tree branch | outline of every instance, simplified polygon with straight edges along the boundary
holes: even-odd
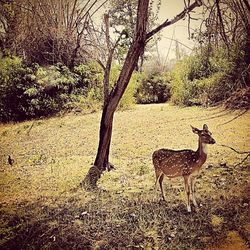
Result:
[[[187,13],[191,12],[194,8],[199,7],[202,5],[202,1],[200,0],[196,0],[194,3],[187,7],[180,13],[175,17],[173,19],[169,20],[168,19],[165,21],[160,25],[148,33],[147,34],[146,38],[147,40],[157,33],[158,32],[164,28],[171,25],[175,23],[181,19],[184,18]]]
[[[247,0],[243,0],[243,1],[247,8],[250,13],[250,5],[248,1]]]
[[[223,39],[225,44],[227,46],[228,52],[229,50],[229,46],[227,38],[225,31],[225,29],[223,20],[221,12],[219,0],[216,0],[217,15],[218,15],[220,23],[220,27],[222,39]]]
[[[237,153],[238,154],[250,154],[250,151],[244,151],[242,152],[235,149],[229,146],[221,144],[216,144],[219,146],[225,147],[230,149]]]

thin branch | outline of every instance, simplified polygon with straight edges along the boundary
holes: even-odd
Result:
[[[243,0],[243,1],[247,8],[250,13],[250,5],[248,1],[249,0]]]
[[[222,37],[226,46],[227,46],[228,52],[229,50],[229,46],[227,36],[226,36],[224,24],[222,16],[221,11],[219,4],[219,1],[221,0],[216,0],[217,14],[219,18],[220,24],[220,28]]]
[[[70,18],[69,25],[70,29],[72,27],[73,17],[75,12],[77,0],[74,0],[74,1],[71,13]]]
[[[247,112],[248,112],[248,109],[245,110],[233,118],[226,122],[221,124],[217,125],[217,127],[220,126],[227,124],[235,120],[243,115]]]
[[[190,12],[197,7],[199,7],[203,4],[202,3],[200,0],[196,0],[195,2],[186,8],[180,13],[177,16],[170,20],[166,19],[166,21],[165,21],[160,25],[148,33],[147,32],[146,39],[147,40],[158,32],[164,28],[173,24],[177,22],[183,18],[184,18],[186,14]]]
[[[230,149],[237,153],[238,154],[250,154],[250,151],[244,151],[242,152],[235,149],[229,146],[222,144],[216,144],[219,146],[225,147]]]
[[[165,68],[169,55],[171,47],[172,47],[172,42],[176,39],[173,39],[173,38],[175,34],[175,27],[174,27],[172,35],[172,38],[169,38],[165,37],[166,39],[170,39],[171,40],[168,50],[165,60],[163,66]]]
[[[225,147],[230,149],[238,154],[247,154],[244,158],[243,160],[242,158],[242,161],[233,166],[235,167],[240,165],[245,162],[250,155],[250,151],[246,151],[242,152],[235,149],[229,146],[221,144],[216,144],[219,146]]]
[[[235,165],[235,167],[240,165],[245,162],[250,155],[250,152],[243,160]]]
[[[90,16],[92,17],[102,6],[108,2],[108,0],[105,0],[100,6],[96,8],[97,9],[93,11],[93,14],[92,12]]]
[[[173,38],[173,36],[172,34],[172,38],[166,37],[163,36],[163,38],[173,41],[177,42],[186,48],[190,50],[192,50],[194,49],[190,47],[181,42],[176,39]]]

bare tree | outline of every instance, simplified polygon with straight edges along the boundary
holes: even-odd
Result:
[[[202,1],[197,0],[193,3],[185,8],[184,10],[171,20],[167,20],[160,25],[154,29],[147,33],[148,21],[148,14],[149,0],[138,0],[137,14],[136,25],[134,36],[132,43],[128,51],[126,58],[119,76],[117,81],[113,89],[109,95],[106,103],[103,109],[100,127],[99,138],[99,144],[97,153],[95,161],[93,166],[89,170],[85,178],[81,184],[86,188],[96,188],[98,179],[101,177],[102,172],[106,170],[109,165],[108,159],[110,144],[111,143],[112,129],[114,113],[123,95],[131,77],[133,71],[138,62],[139,57],[145,47],[146,43],[148,42],[151,37],[164,28],[175,23],[181,19],[184,18],[187,13],[191,11],[195,8],[202,5]]]
[[[89,24],[91,18],[108,0],[53,0],[49,1],[37,0],[18,0],[8,1],[6,0],[0,3],[0,23],[3,28],[2,36],[2,49],[4,54],[11,54],[21,56],[25,56],[27,61],[36,62],[42,64],[53,64],[59,62],[63,63],[72,69],[79,57],[79,52],[81,48],[85,46],[88,34]]]
[[[207,42],[213,46],[218,47],[224,44],[230,52],[230,48],[235,42],[244,43],[249,43],[250,31],[249,32],[250,18],[250,6],[247,0],[242,0],[214,0],[216,1],[205,0],[203,6],[203,14],[200,31],[200,35],[199,40],[201,44]]]

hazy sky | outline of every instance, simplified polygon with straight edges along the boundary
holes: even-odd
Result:
[[[188,22],[186,17],[186,20],[181,20],[175,24],[167,27],[162,31],[162,38],[159,44],[159,50],[160,54],[164,57],[168,54],[168,51],[170,46],[171,40],[167,39],[172,37],[174,32],[174,39],[176,39],[191,48],[195,45],[193,41],[188,39],[188,27],[187,29]],[[159,14],[159,23],[161,23],[167,19],[171,19],[179,13],[184,9],[184,1],[182,0],[161,0],[161,6]],[[172,44],[169,55],[168,59],[174,58],[175,54],[174,50],[175,44],[173,41]],[[192,23],[191,24],[193,28],[199,26],[199,21],[192,21]],[[196,10],[197,14],[200,10],[200,8],[197,8]],[[184,49],[188,52],[190,50],[186,49]],[[192,0],[191,3],[193,2]]]

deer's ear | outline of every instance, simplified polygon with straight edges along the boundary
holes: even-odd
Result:
[[[208,127],[205,123],[203,126],[203,130],[204,130],[208,131]]]
[[[199,129],[196,128],[191,125],[190,125],[192,129],[193,133],[198,134],[199,133]]]

